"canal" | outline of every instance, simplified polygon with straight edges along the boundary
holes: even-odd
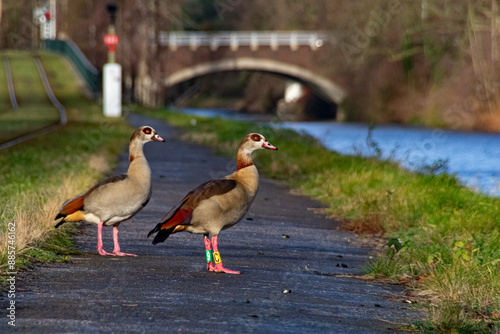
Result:
[[[183,113],[201,116],[218,117],[239,120],[263,122],[269,123],[273,126],[291,129],[308,134],[318,139],[327,148],[343,154],[357,154],[365,156],[378,156],[383,159],[390,159],[397,162],[402,166],[410,170],[444,172],[455,175],[466,186],[491,196],[500,196],[500,134],[469,132],[464,132],[393,125],[378,125],[371,128],[368,124],[360,123],[314,122],[290,122],[280,123],[272,122],[272,116],[242,114],[228,110],[188,109],[182,109]]]

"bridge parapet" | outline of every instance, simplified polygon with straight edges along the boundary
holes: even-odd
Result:
[[[212,33],[206,32],[195,32],[175,31],[171,32],[159,32],[159,44],[162,46],[167,46],[174,52],[178,47],[189,46],[192,50],[196,50],[199,46],[209,46],[213,51],[217,50],[220,46],[230,47],[231,50],[236,51],[239,46],[249,46],[252,50],[256,50],[261,46],[269,47],[274,50],[278,49],[281,46],[289,46],[291,50],[297,50],[299,46],[308,46],[313,50],[318,48],[328,41],[332,42],[330,36],[323,32],[317,31],[236,31],[216,32]]]
[[[346,96],[346,91],[336,80],[342,81],[335,75],[334,62],[326,61],[332,53],[332,46],[338,43],[335,37],[331,33],[322,31],[239,31],[205,32],[167,31],[158,33],[157,39],[158,51],[158,67],[150,68],[147,75],[143,75],[136,85],[138,99],[147,105],[156,105],[163,102],[160,91],[169,88],[186,81],[213,73],[235,71],[257,71],[271,73],[295,80],[305,85],[317,96],[325,101],[340,105]],[[163,77],[161,86],[153,83],[161,81],[151,79]]]

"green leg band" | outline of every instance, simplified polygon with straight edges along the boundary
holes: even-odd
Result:
[[[212,262],[213,259],[212,250],[206,250],[206,261],[208,262]]]

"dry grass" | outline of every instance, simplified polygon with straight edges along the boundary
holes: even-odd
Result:
[[[385,231],[383,227],[380,215],[374,214],[362,219],[342,220],[342,224],[341,229],[344,230],[351,231],[357,234],[364,235],[377,236],[381,237],[384,235]]]
[[[36,243],[42,242],[48,238],[55,224],[54,218],[59,211],[63,202],[83,192],[90,186],[97,181],[96,175],[99,175],[110,170],[109,158],[102,155],[97,155],[93,154],[88,160],[88,165],[90,168],[91,173],[73,173],[68,175],[63,178],[59,185],[55,185],[39,189],[31,190],[18,195],[9,202],[2,215],[3,217],[7,211],[11,212],[12,220],[15,224],[15,241],[16,257],[22,254]],[[9,239],[7,234],[0,234],[0,258],[6,259],[9,243]],[[7,261],[2,261],[2,265],[0,268],[0,273],[6,270]]]

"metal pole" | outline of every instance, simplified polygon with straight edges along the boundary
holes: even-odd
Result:
[[[115,53],[115,49],[118,44],[118,37],[115,32],[115,20],[117,7],[115,3],[111,3],[107,5],[107,10],[110,17],[110,24],[108,30],[108,34],[105,38],[105,42],[108,47],[108,63],[105,64],[103,68],[103,107],[104,115],[108,117],[117,117],[121,116],[121,105],[122,99],[121,84],[122,80],[121,76],[122,70],[120,64],[116,63]]]
[[[109,3],[107,6],[107,10],[110,17],[110,23],[108,27],[108,34],[112,35],[116,35],[116,30],[115,25],[116,17],[117,5],[114,3]],[[112,51],[108,49],[108,63],[115,63],[116,61],[115,50]]]

